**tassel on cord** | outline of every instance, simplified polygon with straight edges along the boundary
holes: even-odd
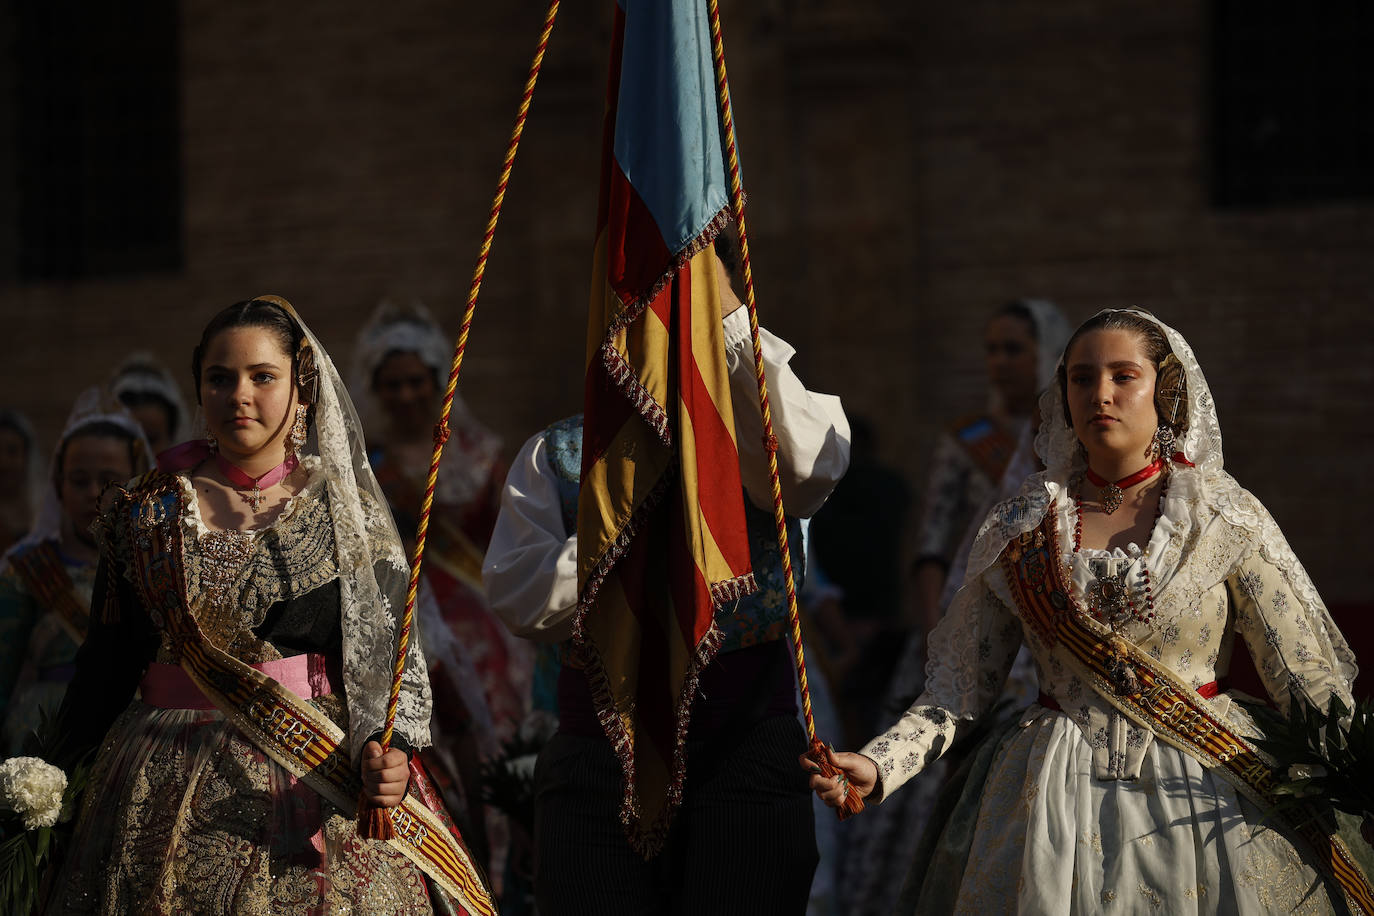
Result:
[[[806,755],[821,769],[822,775],[833,776],[840,773],[828,760],[822,743],[816,734],[804,656],[797,599],[776,455],[778,442],[773,430],[763,361],[744,210],[744,201],[725,63],[718,5],[717,0],[709,0],[709,16],[720,113],[724,130],[731,203],[739,234],[747,307],[749,315],[761,412],[764,430],[763,441],[769,464],[773,506],[788,603],[791,638],[806,729],[811,744]],[[851,783],[837,814],[842,820],[864,809],[864,803]]]
[[[813,734],[809,748],[804,756],[820,770],[819,775],[828,778],[839,775],[843,777],[843,771],[830,764],[825,744]],[[838,818],[842,821],[864,810],[865,804],[850,785],[844,800],[837,810]]]
[[[363,838],[384,841],[394,840],[396,836],[393,823],[387,809],[372,805],[368,800],[365,793],[360,793],[358,805],[359,815],[358,832]]]
[[[559,0],[550,0],[540,38],[534,55],[509,143],[471,282],[463,320],[456,346],[442,406],[441,416],[434,433],[434,447],[418,525],[410,578],[381,745],[384,751],[390,748],[418,589],[420,571],[443,448],[449,437],[449,419],[477,300],[500,213],[537,80],[559,6]],[[358,811],[358,831],[363,838],[390,839],[394,837],[394,829],[387,811],[375,808],[361,796]]]

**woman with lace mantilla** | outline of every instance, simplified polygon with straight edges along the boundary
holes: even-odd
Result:
[[[1222,469],[1221,435],[1209,389],[1191,349],[1179,334],[1144,311],[1108,310],[1088,321],[1071,337],[1054,386],[1040,399],[1044,421],[1035,445],[1048,470],[1028,477],[1018,496],[995,507],[973,548],[964,585],[932,638],[925,691],[893,727],[857,752],[833,755],[845,776],[810,780],[821,799],[837,805],[848,783],[870,801],[880,801],[940,756],[995,700],[1023,637],[1034,656],[1043,693],[1014,728],[979,754],[980,778],[971,777],[937,849],[938,863],[918,863],[934,880],[910,883],[903,896],[906,911],[1078,913],[1159,908],[1164,912],[1340,912],[1369,889],[1357,869],[1324,866],[1341,841],[1295,828],[1268,811],[1268,767],[1247,739],[1258,735],[1253,721],[1223,688],[1235,637],[1244,639],[1272,700],[1285,710],[1295,696],[1324,709],[1333,695],[1349,706],[1356,662],[1304,570],[1265,508]]]
[[[408,576],[406,557],[369,466],[354,411],[331,360],[284,299],[265,297],[234,304],[211,319],[192,358],[195,387],[209,435],[163,453],[159,470],[132,482],[101,515],[102,559],[95,587],[92,626],[62,713],[70,730],[59,762],[66,768],[98,746],[76,833],[48,910],[61,913],[418,912],[491,911],[460,841],[453,837],[453,860],[467,869],[469,897],[448,894],[402,843],[362,838],[352,803],[360,797],[383,812],[402,806],[445,833],[452,825],[408,751],[427,744],[431,694],[418,644],[409,643],[392,746],[380,742]]]

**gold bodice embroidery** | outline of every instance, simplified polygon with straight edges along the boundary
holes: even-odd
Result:
[[[209,530],[200,525],[189,500],[183,551],[186,567],[186,584],[190,606],[208,639],[236,657],[250,664],[281,658],[279,651],[252,631],[264,622],[268,610],[279,601],[302,596],[338,577],[336,553],[325,488],[312,483],[295,496],[272,526],[255,532]],[[159,652],[160,661],[167,652],[166,645]]]

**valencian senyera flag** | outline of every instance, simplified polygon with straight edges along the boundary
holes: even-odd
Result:
[[[722,641],[715,614],[754,590],[711,241],[731,218],[705,0],[619,0],[616,10],[604,131],[599,213],[589,314],[582,469],[577,530],[580,598],[575,627],[574,663],[584,666],[600,720],[622,764],[625,792],[620,813],[632,845],[648,858],[658,852],[680,798],[685,769],[684,742],[699,673]]]

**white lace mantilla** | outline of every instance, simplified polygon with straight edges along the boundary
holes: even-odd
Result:
[[[314,410],[313,443],[321,459],[333,521],[339,571],[343,644],[343,671],[349,710],[349,747],[356,760],[366,739],[384,726],[409,578],[409,563],[368,460],[361,425],[337,370],[318,340],[306,329],[320,372],[320,396]],[[428,746],[432,696],[417,626],[410,633],[395,723],[396,729],[416,747]]]

